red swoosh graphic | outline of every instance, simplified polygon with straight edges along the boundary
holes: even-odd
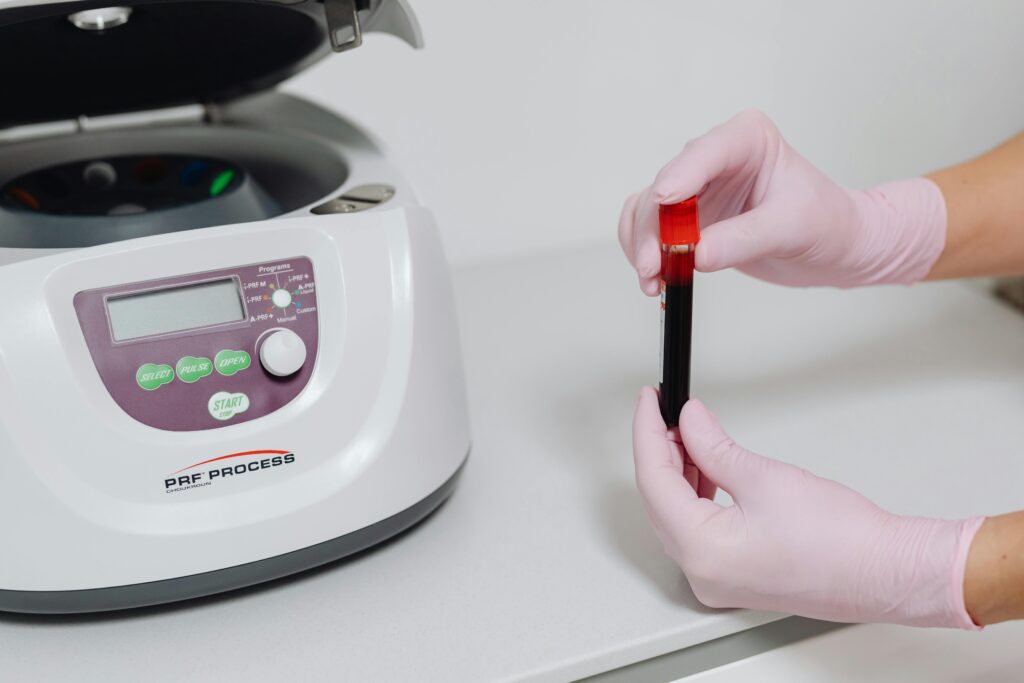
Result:
[[[177,474],[186,470],[206,464],[226,459],[245,456],[266,454],[279,455],[285,455],[291,453],[291,451],[285,450],[255,450],[235,453],[217,457],[199,462],[181,469],[171,474]]]

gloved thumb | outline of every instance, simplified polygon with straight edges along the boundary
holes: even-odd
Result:
[[[740,496],[746,483],[750,481],[756,482],[763,458],[743,448],[725,433],[714,415],[699,400],[691,399],[684,406],[680,415],[679,428],[686,451],[699,470],[731,495],[735,499]]]
[[[772,224],[776,213],[771,206],[762,206],[710,225],[705,229],[697,246],[695,267],[702,272],[713,272],[736,267],[784,252],[790,245],[785,244],[787,232]]]

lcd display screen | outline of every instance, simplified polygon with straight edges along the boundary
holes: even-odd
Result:
[[[122,341],[238,322],[246,319],[242,296],[237,280],[232,278],[109,298],[107,306],[113,336],[116,341]]]

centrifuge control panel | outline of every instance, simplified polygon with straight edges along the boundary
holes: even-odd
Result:
[[[309,382],[318,348],[317,290],[311,261],[300,257],[222,270],[83,291],[75,295],[74,306],[90,352],[101,379],[114,400],[130,416],[146,425],[170,431],[206,430],[248,421],[271,413],[293,400]]]

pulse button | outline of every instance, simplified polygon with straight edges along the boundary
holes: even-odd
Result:
[[[303,365],[306,359],[307,352],[305,344],[301,337],[291,330],[281,329],[270,334],[263,342],[260,348],[259,355],[261,363],[267,372],[278,377],[287,377],[298,371]]]

